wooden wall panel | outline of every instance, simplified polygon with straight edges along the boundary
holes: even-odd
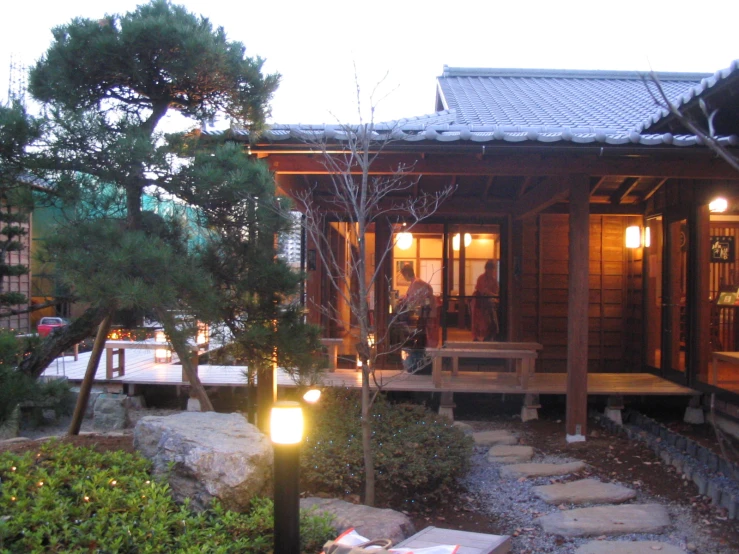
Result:
[[[642,305],[642,271],[641,248],[629,253],[624,246],[625,228],[634,220],[641,219],[616,216],[590,215],[588,335],[588,372],[625,372],[641,366]],[[541,214],[536,218],[531,218],[524,223],[524,241],[522,267],[523,294],[527,297],[522,301],[522,336],[527,340],[537,340],[545,346],[537,365],[537,372],[565,372],[567,359],[568,263],[569,250],[568,237],[568,214]]]

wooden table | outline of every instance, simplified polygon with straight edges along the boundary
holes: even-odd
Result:
[[[435,387],[440,389],[442,382],[442,362],[444,358],[451,358],[453,362],[453,369],[452,376],[456,375],[454,368],[458,369],[458,358],[496,359],[506,359],[515,361],[515,369],[521,388],[526,389],[528,382],[529,376],[533,374],[535,361],[538,356],[537,349],[532,349],[474,348],[455,348],[446,346],[441,348],[427,348],[426,352],[432,359],[432,380]]]
[[[439,528],[430,526],[394,546],[393,548],[421,548],[444,545],[458,545],[457,554],[506,554],[510,552],[511,546],[510,536],[505,536]]]
[[[718,372],[717,361],[723,361],[739,365],[739,352],[712,352],[712,371],[711,380],[710,384],[717,386],[718,378]]]
[[[329,372],[333,372],[337,369],[338,353],[338,349],[343,343],[343,339],[339,338],[321,338],[320,340],[321,344],[327,348],[328,352]]]

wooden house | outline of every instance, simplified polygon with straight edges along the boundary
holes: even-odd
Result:
[[[373,228],[369,255],[393,239],[393,256],[385,270],[388,286],[378,285],[369,301],[379,327],[396,295],[402,295],[407,284],[397,270],[401,264],[412,264],[418,274],[432,285],[441,310],[440,341],[471,340],[469,312],[475,280],[492,259],[500,285],[498,341],[531,341],[543,345],[536,361],[536,376],[559,375],[568,395],[568,437],[583,434],[588,381],[599,375],[628,377],[647,374],[703,392],[716,392],[727,408],[739,403],[739,250],[739,173],[676,117],[657,104],[660,94],[653,79],[637,72],[445,68],[437,83],[435,113],[375,126],[375,132],[393,134],[370,171],[381,175],[402,164],[410,168],[416,191],[435,191],[452,184],[454,191],[431,218],[414,227],[409,245],[398,244],[399,218]],[[306,135],[342,149],[341,128],[335,125],[276,125],[250,144],[252,154],[266,160],[285,194],[309,188],[317,195],[328,194],[328,176],[317,147],[306,141]],[[716,74],[660,73],[656,77],[667,98],[701,126],[708,125],[699,101],[718,113],[712,122],[717,144],[733,155],[739,154],[739,67],[737,63]],[[309,307],[336,301],[308,244],[303,253]],[[341,338],[346,330],[321,318],[319,309],[310,311],[312,320],[326,325],[326,337]],[[338,250],[343,249],[341,221],[326,225]],[[711,202],[723,197],[722,208]],[[636,386],[633,393],[650,394]],[[628,394],[628,387],[612,392]]]

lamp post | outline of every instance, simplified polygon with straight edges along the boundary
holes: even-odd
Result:
[[[274,450],[274,554],[294,554],[300,552],[299,513],[299,453],[303,432],[303,413],[299,403],[290,401],[275,402],[272,408],[270,422],[271,438]]]

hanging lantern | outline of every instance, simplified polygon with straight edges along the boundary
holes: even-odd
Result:
[[[638,226],[630,226],[626,228],[625,237],[625,248],[639,248],[641,245],[641,228]]]
[[[460,247],[460,234],[458,233],[453,236],[452,241],[452,246],[454,251],[459,251]],[[472,241],[471,233],[464,233],[464,243],[465,247],[469,247]]]
[[[413,237],[412,233],[408,232],[401,232],[396,235],[396,244],[399,249],[403,250],[407,250],[412,247],[413,241]]]
[[[709,204],[709,211],[713,213],[722,213],[727,211],[728,207],[728,202],[725,198],[719,197],[712,200]]]

